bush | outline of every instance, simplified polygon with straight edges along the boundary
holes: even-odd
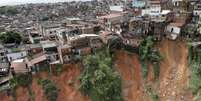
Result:
[[[28,87],[32,82],[32,76],[29,74],[18,74],[20,75],[15,75],[13,78],[13,80],[12,78],[10,82],[11,88],[14,88],[18,86]]]
[[[56,67],[56,74],[57,76],[61,74],[63,69],[63,65],[61,64],[57,64]]]
[[[47,99],[49,99],[51,101],[56,101],[57,99],[59,90],[56,86],[51,80],[45,79],[39,79],[38,83],[41,85],[44,91],[45,96],[46,94]]]
[[[94,55],[87,56],[83,61],[83,63],[85,67],[80,77],[81,84],[80,88],[82,92],[90,97],[92,101],[122,101],[121,90],[121,81],[120,77],[117,72],[114,72],[112,68],[112,59],[108,52],[102,51],[100,52],[99,52]]]
[[[196,94],[201,90],[201,64],[199,64],[195,62],[194,62],[190,65],[191,73],[190,87],[195,95]]]
[[[139,48],[139,53],[142,66],[143,74],[144,77],[147,77],[148,72],[148,68],[146,64],[147,61],[149,61],[154,64],[154,71],[155,77],[158,77],[159,75],[160,70],[159,63],[162,58],[158,50],[156,49],[154,49],[154,38],[149,36],[149,37],[146,38],[141,44]]]

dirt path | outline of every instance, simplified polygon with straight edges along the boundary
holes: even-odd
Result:
[[[189,73],[188,68],[188,50],[187,46],[184,41],[176,41],[164,40],[158,45],[162,55],[163,55],[164,58],[162,62],[161,61],[160,84],[160,91],[159,89],[160,95],[160,100],[163,101],[192,101],[192,96],[191,92],[187,90],[187,84],[189,79],[188,77]]]
[[[143,84],[143,80],[141,70],[141,66],[137,55],[129,54],[127,52],[123,51],[120,51],[116,53],[116,57],[115,66],[117,70],[120,74],[122,79],[123,87],[123,95],[124,101],[150,101],[145,92],[144,91]]]

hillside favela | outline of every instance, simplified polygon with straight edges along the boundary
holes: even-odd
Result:
[[[45,0],[0,0],[0,101],[201,101],[201,0]]]

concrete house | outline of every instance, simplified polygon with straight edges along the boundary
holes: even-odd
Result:
[[[99,23],[103,25],[103,27],[105,30],[114,32],[120,34],[122,30],[120,27],[120,25],[123,21],[124,17],[124,14],[122,13],[113,13],[103,16],[98,17],[99,21]]]
[[[72,40],[71,39],[71,44],[69,45],[71,45],[74,52],[75,53],[79,56],[81,55],[85,55],[89,54],[94,50],[98,49],[102,47],[102,41],[101,41],[99,36],[95,34],[82,34],[80,35],[76,38]]]
[[[43,50],[44,53],[47,54],[47,57],[50,63],[54,62],[59,61],[59,56],[57,48],[58,46],[56,42],[48,41],[44,41],[46,42],[41,42]]]
[[[198,16],[201,15],[201,1],[199,2],[195,2],[197,3],[193,4],[193,14],[194,16]]]
[[[155,16],[159,16],[161,12],[161,5],[160,0],[149,0],[148,3],[148,8],[142,10],[142,16],[146,15]]]
[[[132,0],[132,7],[137,8],[144,8],[146,5],[146,1],[144,0]]]
[[[174,40],[176,40],[179,35],[181,34],[181,30],[184,25],[184,23],[170,23],[168,26],[167,24],[166,31],[167,38]]]
[[[41,52],[41,53],[34,54],[33,56],[30,56],[26,58],[26,62],[28,66],[31,70],[32,72],[36,72],[44,68],[49,67],[48,63],[49,63],[48,59],[48,55],[44,54],[46,53]]]
[[[186,0],[172,0],[172,4],[173,6],[172,10],[175,12],[181,12],[189,10],[188,9],[188,1]]]
[[[6,51],[6,50],[3,45],[0,44],[0,63],[5,62],[7,62]]]
[[[10,52],[6,54],[8,55],[6,55],[9,62],[13,61],[14,60],[23,58],[27,56],[27,52],[25,51],[21,51],[17,52]]]
[[[155,39],[156,40],[161,40],[162,38],[165,34],[165,27],[167,26],[166,19],[160,18],[154,18],[156,19],[151,19],[149,29],[149,35],[152,35]]]
[[[0,77],[3,76],[8,75],[9,74],[10,64],[8,63],[0,63]]]
[[[63,64],[68,63],[72,60],[73,56],[72,47],[71,46],[66,44],[67,45],[60,45],[58,48],[59,55],[60,59],[60,62]]]

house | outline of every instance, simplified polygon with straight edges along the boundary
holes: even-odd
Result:
[[[192,9],[193,7],[193,14],[194,16],[198,16],[201,15],[201,2],[197,2],[193,5]]]
[[[89,54],[94,50],[98,49],[102,47],[102,42],[100,38],[99,39],[99,35],[93,34],[82,34],[80,35],[74,39],[72,41],[71,39],[71,44],[70,44],[72,47],[74,53],[77,53],[75,54],[79,56],[81,55],[85,55]]]
[[[118,5],[120,6],[110,6],[110,11],[113,13],[119,13],[124,11],[123,5]]]
[[[146,4],[145,0],[132,0],[132,7],[137,8],[143,8],[147,5]]]
[[[129,24],[129,32],[134,33],[137,35],[139,35],[144,36],[148,34],[149,28],[149,23],[150,23],[149,19],[145,19],[141,17],[134,17],[130,19]]]
[[[29,56],[26,58],[26,62],[28,66],[31,70],[32,72],[36,72],[43,69],[44,68],[49,67],[48,63],[49,61],[48,62],[48,57],[45,53],[41,52],[42,53],[38,53],[31,56]]]
[[[58,46],[56,42],[50,41],[44,41],[46,42],[41,42],[43,50],[44,53],[47,54],[47,57],[51,64],[51,62],[59,61],[59,57],[57,48]]]
[[[41,44],[40,43],[38,44],[31,44],[27,45],[27,49],[26,49],[28,53],[29,56],[32,55],[43,52],[43,49]]]
[[[190,12],[182,12],[178,13],[174,12],[173,17],[173,21],[172,22],[186,23],[189,23],[187,22],[191,21],[192,17],[192,13]]]
[[[0,63],[5,62],[7,61],[6,52],[6,50],[3,45],[0,44]]]
[[[70,45],[66,44],[67,45],[60,45],[58,48],[59,55],[61,63],[63,64],[68,63],[72,60],[73,52],[72,51],[72,47]]]
[[[172,10],[175,12],[183,12],[188,10],[188,0],[172,0],[172,4],[173,6]]]
[[[166,19],[160,18],[162,17],[158,17],[154,19],[151,19],[149,27],[149,35],[153,36],[155,39],[156,40],[161,40],[164,35],[165,31],[165,28],[167,25]]]
[[[174,40],[176,40],[179,35],[181,34],[181,30],[182,28],[185,24],[186,23],[181,23],[177,22],[179,23],[171,23],[168,25],[167,26],[165,31],[167,38]]]
[[[9,73],[10,64],[8,63],[0,63],[0,77],[3,76],[10,74]]]
[[[11,72],[14,73],[25,73],[30,72],[30,70],[25,60],[26,59],[19,59],[11,61],[11,65],[10,69],[11,67]]]
[[[144,9],[142,9],[142,16],[146,15],[155,16],[159,16],[161,12],[161,4],[160,0],[149,0],[148,5],[150,6],[148,8]]]
[[[130,31],[122,34],[121,37],[123,41],[124,44],[135,48],[138,48],[141,43],[143,40],[143,36],[141,32],[143,32],[138,30],[138,33],[137,31],[136,33],[137,30],[135,31]]]
[[[32,44],[37,43],[38,43],[43,40],[44,40],[44,37],[37,31],[29,31],[31,32],[27,32],[29,39],[29,40]]]
[[[101,31],[99,34],[100,37],[103,43],[104,44],[108,44],[108,40],[113,37],[116,36],[120,37],[119,36],[121,35],[108,31]]]
[[[162,10],[171,10],[173,7],[172,0],[161,0],[161,6]]]
[[[56,34],[59,41],[59,42],[63,44],[63,45],[67,43],[72,39],[77,36],[81,34],[79,29],[77,28],[62,28],[60,29],[59,29],[55,32],[58,34]]]
[[[23,58],[27,56],[27,51],[15,51],[17,52],[13,51],[15,52],[8,52],[6,55],[9,62],[13,61],[14,60]]]
[[[39,33],[43,33],[41,34],[45,37],[43,38],[47,38],[51,40],[55,40],[56,38],[56,30],[61,28],[62,27],[62,23],[60,22],[55,22],[57,21],[53,22],[47,21],[48,22],[44,22],[40,24],[39,25]]]
[[[124,14],[122,13],[110,13],[110,14],[103,16],[98,17],[99,21],[99,23],[103,25],[103,27],[105,30],[114,32],[120,34],[122,30],[121,31],[120,24],[123,22],[124,18]]]

